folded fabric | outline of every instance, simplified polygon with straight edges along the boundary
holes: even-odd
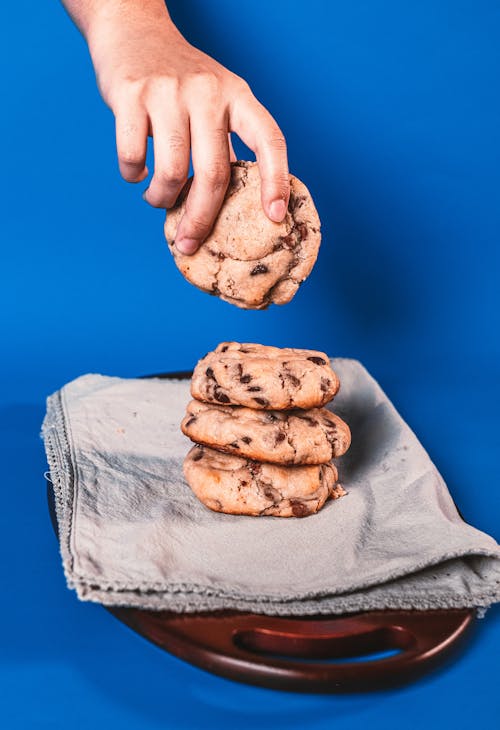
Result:
[[[267,614],[298,615],[353,612],[375,609],[485,608],[500,600],[500,549],[493,538],[462,521],[443,480],[420,443],[368,372],[356,360],[336,359],[331,362],[341,381],[341,391],[329,407],[351,425],[352,447],[337,463],[346,497],[328,502],[319,513],[302,519],[292,518],[235,516],[212,512],[197,500],[182,475],[182,461],[191,444],[178,428],[189,399],[189,381],[162,379],[130,379],[85,374],[49,397],[43,432],[55,497],[61,553],[67,582],[83,600],[179,612],[234,609]]]

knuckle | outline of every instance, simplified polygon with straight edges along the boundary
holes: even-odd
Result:
[[[145,83],[143,79],[128,77],[124,77],[114,82],[112,95],[113,107],[119,108],[125,105],[128,107],[132,104],[139,102],[143,94]]]
[[[289,179],[289,175],[285,172],[280,171],[274,173],[271,177],[271,182],[278,188],[283,191],[288,191],[290,184]]]
[[[146,80],[140,77],[134,77],[128,76],[122,80],[122,91],[129,96],[136,97],[140,97],[145,86],[147,82]]]
[[[276,182],[274,186],[274,197],[278,196],[277,197],[288,201],[288,196],[290,188],[289,187],[288,181],[285,183]]]
[[[220,88],[220,80],[216,73],[204,69],[189,75],[186,84],[189,90],[203,97],[211,99],[219,94]]]
[[[195,238],[204,236],[210,228],[210,221],[202,216],[196,215],[191,215],[186,218],[186,227],[185,229],[188,234],[189,235]]]
[[[173,153],[184,152],[187,147],[186,138],[179,132],[173,132],[168,138],[166,143],[169,150]]]
[[[203,181],[213,189],[217,190],[226,186],[229,180],[230,174],[230,169],[228,163],[214,162],[200,173]]]
[[[141,153],[137,150],[131,149],[127,149],[123,150],[120,150],[119,155],[118,155],[120,163],[126,166],[138,166],[143,164],[143,157]]]
[[[234,88],[234,93],[252,97],[253,97],[253,93],[249,85],[246,80],[240,77],[233,73],[233,78],[232,80]]]
[[[174,76],[158,75],[148,79],[143,83],[143,87],[141,91],[141,96],[146,103],[150,103],[154,100],[169,98],[177,98],[180,86],[180,82],[178,78]]]
[[[161,183],[163,187],[180,187],[186,180],[187,176],[183,167],[173,164],[158,171],[156,175],[158,182]]]
[[[175,76],[161,74],[153,77],[149,80],[148,85],[151,89],[165,93],[176,91],[179,87],[179,79]]]
[[[244,91],[252,93],[251,88],[247,81],[243,78],[239,76],[235,75],[234,79],[238,87],[241,91]]]
[[[124,115],[117,116],[116,125],[116,132],[119,146],[123,148],[129,147],[134,144],[134,140],[139,136],[141,131],[137,123]]]
[[[277,133],[267,138],[267,143],[268,147],[274,151],[281,153],[286,153],[287,148],[286,141],[284,137],[281,133]]]

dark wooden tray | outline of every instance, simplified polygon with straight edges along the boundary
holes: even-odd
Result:
[[[187,614],[119,607],[106,607],[115,617],[159,647],[198,667],[233,680],[278,689],[299,692],[330,693],[362,692],[396,687],[412,681],[456,654],[474,622],[474,609],[419,611],[377,611],[339,616],[277,617],[234,611]],[[49,481],[47,492],[52,523],[57,536],[57,524],[53,491]],[[170,378],[187,378],[192,375],[189,371],[152,376]],[[387,654],[379,658],[371,658],[380,653]]]

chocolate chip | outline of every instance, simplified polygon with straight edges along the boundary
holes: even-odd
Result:
[[[276,503],[280,501],[280,497],[278,492],[273,487],[269,485],[265,485],[263,489],[263,493],[266,498],[270,500],[274,503]]]
[[[202,448],[198,448],[198,450],[193,454],[192,459],[194,462],[201,460],[203,456],[203,450]]]
[[[214,396],[217,401],[221,403],[229,403],[230,401],[229,397],[226,394],[219,390],[215,390],[214,392]]]
[[[309,426],[313,427],[318,425],[318,421],[315,419],[309,416],[302,416],[302,419],[306,421],[309,425]]]
[[[271,412],[267,412],[266,415],[266,419],[271,422],[274,422],[278,420],[278,418],[275,414]]]
[[[266,265],[259,263],[251,270],[250,275],[253,276],[261,274],[265,274],[268,273],[268,268]]]
[[[305,223],[301,223],[296,226],[296,229],[299,234],[301,240],[305,240],[308,236],[308,229]]]
[[[240,382],[244,384],[248,383],[252,380],[252,376],[248,374],[247,374],[240,376]]]
[[[315,356],[311,356],[306,359],[318,365],[326,365],[327,363],[323,358]]]
[[[208,378],[215,379],[215,377],[213,369],[210,367],[206,369],[205,373]]]
[[[248,390],[246,391],[251,392],[258,392],[262,390],[262,388],[258,386],[252,386],[246,389]]]
[[[322,377],[321,379],[320,388],[322,392],[327,392],[328,389],[331,384],[331,383],[330,379]]]
[[[221,353],[222,351],[223,353],[227,351],[229,347],[228,345],[224,345],[221,349]]]
[[[249,444],[252,442],[252,438],[247,436],[243,436],[242,438],[241,436],[241,441],[245,443],[245,444]]]
[[[284,248],[292,249],[294,248],[296,243],[295,238],[292,234],[288,234],[288,235],[280,237],[278,240]]]
[[[197,420],[196,416],[193,416],[186,422],[185,427],[186,428],[188,428],[193,423]]]
[[[263,398],[257,398],[257,397],[253,399],[256,403],[263,407],[267,407],[269,405],[269,401]]]
[[[339,442],[339,440],[336,434],[331,431],[327,431],[326,434],[327,439],[332,447],[333,447],[335,450]]]
[[[289,205],[288,207],[290,212],[294,212],[297,208],[301,207],[306,198],[304,197],[306,196],[298,196],[291,194],[290,196]]]
[[[290,505],[292,510],[292,514],[297,517],[302,517],[306,516],[310,514],[310,510],[307,505],[303,502],[298,500],[290,500]]]
[[[300,387],[301,383],[300,379],[290,373],[285,371],[285,375],[289,382],[296,387]]]
[[[240,483],[241,486],[247,486],[248,484],[248,482],[244,480],[241,480]]]
[[[250,473],[254,476],[260,473],[261,469],[261,464],[258,463],[254,461],[248,461],[248,466]]]
[[[284,441],[286,437],[285,433],[281,432],[278,432],[277,436],[276,434],[276,444],[280,443]]]
[[[243,371],[243,367],[241,363],[237,363],[236,370],[237,368],[237,375],[240,376],[242,375]]]
[[[236,441],[231,443],[230,442],[229,446],[235,449],[240,449],[240,448],[239,444]]]

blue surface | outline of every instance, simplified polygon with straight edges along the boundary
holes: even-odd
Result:
[[[462,513],[470,523],[500,539],[498,473],[500,376],[498,268],[500,263],[499,233],[500,101],[498,94],[500,11],[495,1],[397,2],[258,0],[243,3],[176,0],[169,5],[187,38],[245,77],[282,126],[288,141],[291,170],[307,181],[323,220],[324,240],[317,267],[291,304],[264,312],[243,312],[190,288],[177,273],[162,239],[163,214],[146,207],[138,188],[122,182],[116,170],[112,116],[99,99],[84,42],[56,3],[11,4],[2,23],[3,112],[0,119],[2,146],[2,283],[0,289],[0,423],[4,498],[0,518],[2,606],[0,640],[0,726],[10,730],[33,728],[290,728],[422,728],[490,726],[499,715],[498,670],[500,627],[498,608],[487,613],[458,661],[402,690],[366,696],[334,697],[296,696],[239,685],[205,674],[147,644],[97,606],[80,603],[65,587],[56,544],[47,516],[43,477],[46,462],[38,435],[46,395],[79,374],[95,371],[126,376],[189,367],[220,340],[230,338],[324,349],[333,355],[357,356],[375,375],[439,466]]]

